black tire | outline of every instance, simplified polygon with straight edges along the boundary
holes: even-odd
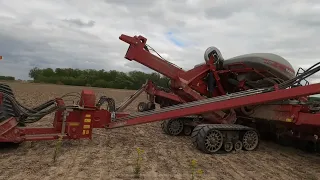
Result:
[[[146,110],[147,108],[147,104],[144,102],[140,102],[137,107],[138,112],[142,112]]]

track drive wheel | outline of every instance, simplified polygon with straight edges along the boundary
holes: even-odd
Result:
[[[169,120],[164,120],[161,124],[162,129],[166,134],[176,136],[178,135],[183,131],[184,127],[183,121],[180,119],[171,119]]]
[[[146,110],[147,108],[147,104],[144,102],[140,102],[137,107],[138,112],[142,112]]]
[[[223,145],[223,141],[224,141],[223,135],[220,131],[213,128],[210,128],[210,125],[199,125],[195,127],[191,135],[193,145],[198,149],[206,153],[211,154],[215,153],[220,150]]]
[[[257,131],[253,130],[250,130],[245,132],[242,138],[242,142],[244,150],[250,151],[254,150],[258,147],[259,143],[259,133],[258,135]]]

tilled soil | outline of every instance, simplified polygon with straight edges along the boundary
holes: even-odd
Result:
[[[224,179],[228,180],[235,179],[282,179],[286,180],[297,179],[320,179],[320,157],[314,154],[309,154],[292,148],[279,146],[273,143],[262,142],[258,150],[251,152],[244,151],[236,153],[213,155],[204,154],[193,147],[189,137],[171,137],[162,133],[159,122],[109,130],[101,129],[94,130],[93,140],[85,140],[65,141],[62,146],[56,162],[52,162],[56,145],[56,141],[27,142],[23,143],[16,149],[0,149],[0,179],[7,180],[15,180],[28,179],[33,180],[60,179],[64,180],[73,179],[134,179],[134,169],[137,158],[136,147],[144,149],[140,179],[166,180],[173,179],[191,179],[191,160],[196,160],[198,165],[197,169],[202,169],[203,175],[197,175],[196,179]],[[53,98],[69,92],[80,92],[83,87],[19,83],[9,83],[13,89],[18,101],[25,105],[32,107]],[[92,88],[97,93],[97,97],[104,95],[115,98],[117,105],[135,91]],[[50,126],[52,121],[52,115],[36,123],[31,126]],[[131,112],[136,111],[137,102],[146,100],[145,94],[141,96],[126,109]]]

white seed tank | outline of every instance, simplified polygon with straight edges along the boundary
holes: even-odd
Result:
[[[228,59],[224,59],[219,49],[213,46],[207,48],[204,54],[205,61],[208,61],[209,55],[214,54],[219,60],[223,65],[223,69],[232,69],[245,68],[240,65],[235,64],[243,64],[247,67],[256,69],[260,71],[263,70],[268,71],[272,74],[281,79],[285,81],[286,80],[291,79],[295,77],[295,72],[291,64],[287,60],[280,56],[275,54],[269,53],[256,53],[246,54],[238,56]],[[246,73],[248,74],[243,74],[238,77],[238,81],[244,79],[254,81],[261,79],[261,77],[255,73]],[[195,66],[196,67],[206,63],[202,63]],[[267,77],[272,75],[264,73]]]
[[[238,56],[225,60],[224,59],[223,67],[226,69],[231,69],[232,66],[229,65],[237,63],[242,63],[249,67],[256,69],[269,71],[273,74],[282,79],[285,80],[291,79],[295,77],[295,72],[291,64],[285,59],[278,55],[270,53],[254,53],[250,54],[247,54]]]

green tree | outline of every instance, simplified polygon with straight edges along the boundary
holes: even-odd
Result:
[[[168,78],[162,76],[158,73],[152,73],[150,74],[138,71],[132,71],[127,73],[121,72],[114,70],[107,71],[103,70],[86,69],[84,70],[68,68],[58,68],[54,69],[50,68],[41,69],[37,67],[34,68],[29,71],[29,77],[33,78],[34,82],[45,83],[59,84],[81,86],[89,86],[106,88],[129,89],[138,89],[145,83],[148,78],[160,86],[167,87]]]
[[[15,77],[9,76],[0,76],[0,80],[4,80],[9,81],[15,80]]]

